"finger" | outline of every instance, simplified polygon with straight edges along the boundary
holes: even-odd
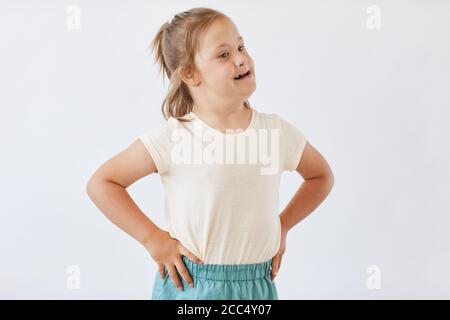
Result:
[[[272,259],[272,265],[271,263],[272,268],[272,272],[276,271],[277,270],[279,255],[279,253],[277,253]]]
[[[274,279],[278,272],[279,260],[279,254],[278,254],[273,258],[272,263],[272,273],[271,271],[272,280]]]
[[[271,270],[274,270],[275,266],[275,259],[277,255],[276,255],[272,257],[271,266]]]
[[[168,270],[169,275],[174,283],[175,287],[178,289],[182,290],[182,285],[177,273],[177,271],[175,267],[175,265],[171,264],[173,265],[170,265],[166,266]]]
[[[161,277],[163,279],[165,278],[165,274],[164,265],[161,263],[157,263],[158,267],[158,270]]]
[[[192,253],[181,244],[179,244],[179,252],[184,255],[188,257],[189,259],[195,263],[203,263],[200,258],[199,258]]]
[[[279,260],[278,265],[278,269],[277,274],[281,268],[281,264],[282,260],[284,254],[281,254]]]
[[[184,263],[181,258],[175,262],[175,264],[179,273],[180,273],[182,277],[188,284],[192,289],[193,287],[193,281]]]

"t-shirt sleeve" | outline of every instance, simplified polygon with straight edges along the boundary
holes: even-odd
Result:
[[[168,123],[151,128],[137,136],[142,142],[152,158],[157,168],[157,172],[161,175],[167,173],[171,165],[171,151],[172,145],[170,137],[170,132]]]
[[[304,134],[303,131],[296,126],[294,124],[279,116],[277,116],[279,120],[280,136],[280,152],[281,162],[280,160],[282,170],[293,171],[297,168],[307,142],[307,139]]]

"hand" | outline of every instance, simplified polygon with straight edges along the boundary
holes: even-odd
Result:
[[[176,239],[171,237],[169,233],[158,228],[157,230],[152,238],[151,243],[146,247],[150,254],[157,264],[162,280],[165,276],[164,267],[165,266],[176,287],[182,291],[183,287],[176,271],[181,274],[182,278],[188,283],[191,288],[193,287],[193,281],[182,259],[181,255],[184,255],[192,261],[196,263],[203,263],[200,259],[193,254],[187,249]]]
[[[282,224],[281,231],[281,240],[280,247],[276,255],[273,257],[272,262],[272,270],[271,275],[272,281],[273,281],[277,274],[281,266],[281,264],[282,258],[286,250],[286,239],[288,230]]]

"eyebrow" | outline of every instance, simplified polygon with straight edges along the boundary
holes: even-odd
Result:
[[[215,50],[219,49],[220,48],[228,45],[227,43],[223,43],[219,45],[218,45]],[[241,36],[239,36],[237,40],[238,41],[239,41],[242,39],[243,41],[243,37]]]

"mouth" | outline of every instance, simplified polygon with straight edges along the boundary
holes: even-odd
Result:
[[[240,80],[248,78],[252,75],[251,71],[250,70],[245,73],[234,78],[234,80]]]

